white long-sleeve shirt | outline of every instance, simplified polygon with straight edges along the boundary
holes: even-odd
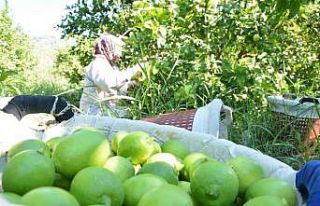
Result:
[[[86,67],[85,72],[84,87],[80,102],[80,108],[84,113],[89,114],[98,115],[96,114],[102,115],[103,113],[102,107],[106,107],[117,113],[120,116],[125,116],[124,108],[117,106],[117,100],[104,101],[99,103],[103,99],[117,95],[126,95],[128,87],[132,84],[131,77],[137,72],[139,68],[135,67],[128,69],[124,71],[120,71],[117,67],[111,65],[107,59],[99,55]]]

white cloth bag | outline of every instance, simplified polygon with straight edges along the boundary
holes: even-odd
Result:
[[[46,141],[54,137],[67,135],[71,133],[79,127],[88,126],[96,127],[104,132],[109,139],[111,139],[113,135],[119,131],[135,131],[140,130],[148,133],[161,143],[169,139],[176,139],[187,146],[191,152],[202,152],[221,161],[226,161],[234,157],[241,155],[246,156],[256,161],[262,168],[266,176],[279,178],[287,182],[295,188],[295,177],[296,171],[282,162],[253,149],[240,145],[224,139],[220,139],[216,136],[211,135],[198,132],[191,132],[187,130],[171,126],[159,125],[153,123],[136,120],[120,119],[108,117],[81,115],[76,115],[71,119],[49,128],[43,133],[35,132],[27,128],[21,128],[21,124],[13,119],[1,122],[2,128],[0,128],[2,141],[0,146],[1,151],[4,152],[10,148],[13,144],[25,139],[36,138]],[[298,203],[297,206],[303,206],[301,196],[297,190]],[[0,175],[4,164],[3,160],[0,166],[1,170]],[[0,199],[1,205],[9,205],[5,203]],[[17,130],[20,126],[21,130]]]
[[[192,127],[192,131],[197,132],[199,132],[212,135],[218,137],[222,139],[228,139],[228,130],[231,125],[233,120],[232,115],[232,109],[222,103],[224,102],[220,99],[214,99],[214,100],[210,102],[210,103],[203,107],[198,108],[195,114]],[[222,117],[221,114],[225,114]]]

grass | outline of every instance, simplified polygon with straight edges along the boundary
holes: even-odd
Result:
[[[22,94],[43,95],[60,95],[62,96],[73,105],[79,108],[79,104],[82,88],[76,85],[71,85],[67,84],[67,85],[63,84],[59,84],[59,82],[53,81],[42,81],[44,80],[33,83],[29,84],[29,83],[24,86],[21,90]]]
[[[291,166],[295,169],[299,169],[306,161],[313,159],[319,159],[320,155],[319,154],[320,147],[319,145],[312,150],[304,145],[304,140],[299,129],[294,130],[291,125],[295,122],[291,122],[285,119],[279,120],[269,108],[263,108],[262,110],[255,112],[249,108],[250,113],[242,113],[236,110],[235,114],[234,127],[230,129],[230,138],[233,142],[247,146],[256,149],[285,163]]]
[[[20,88],[21,94],[46,95],[62,95],[66,99],[72,104],[77,107],[79,107],[80,96],[83,89],[78,85],[72,84],[71,85],[65,77],[56,75],[52,73],[56,52],[55,48],[51,49],[48,45],[41,43],[35,44],[35,49],[37,56],[38,60],[38,64],[31,70],[24,71],[21,77],[24,83]]]

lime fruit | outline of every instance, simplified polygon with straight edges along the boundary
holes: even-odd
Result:
[[[96,167],[88,167],[83,169],[76,174],[71,182],[70,193],[74,195],[77,199],[81,205],[88,205],[101,204],[115,206],[121,206],[123,202],[124,198],[124,189],[122,184],[118,177],[117,177],[110,171],[104,168]]]
[[[168,140],[161,145],[161,149],[163,153],[170,153],[181,159],[184,159],[189,153],[189,151],[187,147],[183,144],[177,140],[169,139],[171,140]]]
[[[70,179],[58,173],[55,174],[55,179],[53,185],[53,186],[58,187],[63,189],[68,190],[70,189],[71,181]]]
[[[118,155],[121,156],[125,157],[130,159],[133,164],[140,164],[144,162],[155,152],[154,149],[154,141],[147,133],[140,131],[135,131],[137,132],[133,132],[129,133],[122,141],[121,140],[118,146]]]
[[[162,178],[158,176],[150,174],[139,174],[141,175],[134,176],[130,178],[124,182],[125,195],[124,206],[136,206],[144,194],[162,185],[167,184],[167,182]]]
[[[80,206],[78,202],[74,196],[73,196],[68,192],[62,189],[54,187],[42,187],[31,190],[22,197],[22,201],[23,205],[30,206],[58,206],[56,205],[63,206]]]
[[[133,166],[129,160],[123,157],[119,156],[116,156],[109,158],[104,165],[104,169],[105,168],[111,171],[123,182],[129,178],[135,175],[135,170]]]
[[[119,146],[120,141],[124,139],[126,135],[130,134],[129,133],[125,131],[120,131],[118,132],[112,137],[111,142],[111,148],[113,152],[117,154],[118,144]]]
[[[287,200],[276,196],[260,196],[252,199],[245,203],[243,206],[288,206]]]
[[[148,163],[143,165],[141,169],[139,170],[138,174],[151,174],[159,176],[166,180],[169,184],[172,184],[177,185],[179,180],[178,179],[178,174],[177,172],[173,167],[168,164],[164,162],[154,162],[152,163]]]
[[[239,180],[239,192],[240,194],[244,194],[248,187],[255,182],[263,178],[264,178],[264,176],[262,168],[255,162],[253,160],[243,156],[239,156],[234,158],[233,158],[228,161],[227,164],[230,165],[237,175]]]
[[[178,158],[172,154],[170,153],[155,153],[157,154],[153,154],[147,161],[147,163],[160,162],[164,162],[170,165],[175,169],[178,171],[180,171],[183,167],[182,161]]]
[[[23,198],[17,194],[9,192],[3,192],[1,193],[0,194],[0,200],[6,201],[6,203],[17,204],[22,204],[21,198]]]
[[[178,184],[179,187],[190,195],[191,195],[191,191],[190,182],[184,181],[179,181]]]
[[[191,177],[191,175],[196,168],[202,163],[209,161],[212,158],[210,158],[206,155],[202,153],[196,152],[192,153],[191,153],[184,158],[183,163],[184,167],[182,169],[181,174],[183,179],[186,180],[190,181]]]
[[[102,167],[108,158],[111,154],[110,145],[103,132],[97,129],[96,128],[85,128],[79,129],[67,137],[58,144],[53,154],[53,159],[56,166],[57,172],[67,177],[72,177],[78,172],[82,169],[91,166],[98,166]]]
[[[193,206],[193,202],[191,198],[187,193],[177,186],[168,184],[159,187],[155,189],[150,191],[143,196],[139,202],[138,206]]]
[[[216,161],[209,161],[199,165],[195,170],[191,178],[191,190],[193,198],[201,205],[211,205],[228,206],[232,204],[235,200],[238,194],[239,187],[239,183],[238,178],[236,174],[231,167],[226,164]]]
[[[153,137],[154,142],[153,140],[153,148],[154,146],[153,153],[151,154],[161,153],[162,152],[160,144],[157,142],[156,141]]]
[[[46,143],[50,150],[50,151],[52,155],[55,150],[58,144],[63,141],[65,137],[55,137],[51,139],[46,142]]]
[[[12,157],[20,152],[27,150],[34,150],[39,152],[48,157],[50,157],[50,150],[49,148],[45,143],[38,139],[28,139],[30,140],[25,140],[18,143],[12,146],[8,152],[8,158],[11,159]]]
[[[296,194],[292,186],[290,185],[286,182],[280,179],[274,178],[264,178],[252,184],[248,189],[245,194],[245,199],[248,200],[259,196],[263,196],[267,195],[276,196],[286,199],[288,206],[295,206],[296,204]]]
[[[258,34],[254,34],[253,39],[254,42],[258,42],[260,39],[260,35]]]
[[[12,158],[7,164],[4,169],[2,179],[2,187],[5,192],[12,192],[17,194],[22,195],[31,190],[38,187],[45,186],[49,186],[53,185],[54,180],[55,176],[55,168],[52,160],[36,151],[32,150],[28,150],[19,153]]]

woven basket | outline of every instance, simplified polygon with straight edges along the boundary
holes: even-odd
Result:
[[[144,121],[156,123],[160,125],[168,125],[175,126],[177,127],[186,129],[190,131],[192,130],[193,122],[196,111],[194,108],[193,110],[189,110],[171,113],[168,113],[156,116],[148,117],[147,117],[143,119]]]

